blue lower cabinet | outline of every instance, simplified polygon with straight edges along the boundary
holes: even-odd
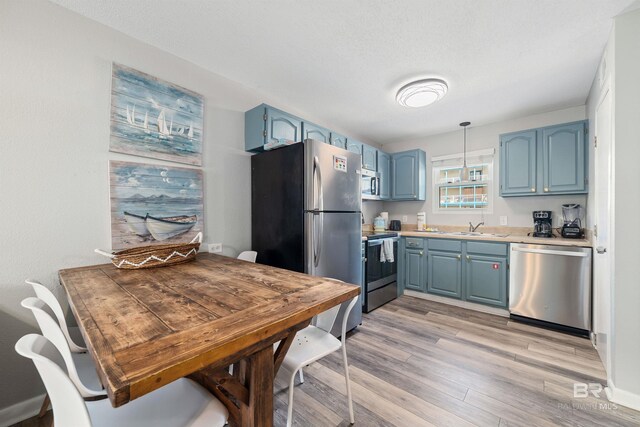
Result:
[[[461,254],[452,252],[443,252],[429,249],[427,257],[428,261],[427,266],[428,273],[427,286],[427,292],[434,294],[461,299],[462,295],[462,277]]]
[[[405,289],[424,292],[426,289],[426,283],[424,275],[424,249],[411,249],[407,248],[404,252],[404,258],[405,262],[404,271],[404,285]]]
[[[507,306],[507,262],[506,258],[500,258],[470,254],[466,255],[465,282],[465,300],[477,303],[496,306],[503,308]]]

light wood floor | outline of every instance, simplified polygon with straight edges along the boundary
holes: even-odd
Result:
[[[573,387],[576,382],[605,384],[605,374],[595,351],[588,340],[513,322],[508,319],[405,296],[363,316],[363,324],[350,334],[347,344],[356,420],[358,426],[518,426],[640,426],[640,413],[608,402],[605,398],[573,398]],[[305,383],[296,387],[294,395],[294,426],[349,426],[340,352],[336,352],[305,369]],[[278,374],[275,393],[275,426],[286,425],[287,400],[286,377]],[[37,422],[29,421],[18,426],[39,426]]]

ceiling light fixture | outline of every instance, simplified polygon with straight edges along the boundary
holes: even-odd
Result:
[[[470,122],[465,122],[460,123],[460,126],[462,126],[464,131],[463,156],[463,167],[461,177],[461,181],[467,181],[470,179],[469,174],[469,169],[467,165],[466,158],[467,147],[467,143],[466,138],[467,128],[470,124]]]
[[[396,99],[399,104],[406,107],[412,107],[416,108],[429,105],[443,98],[447,94],[448,86],[445,81],[440,79],[431,78],[412,82],[402,87],[398,92],[396,96]]]

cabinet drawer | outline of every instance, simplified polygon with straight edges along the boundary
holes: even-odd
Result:
[[[462,252],[462,242],[458,240],[434,239],[429,239],[428,246],[429,250],[436,250],[458,252]]]
[[[485,242],[467,241],[467,253],[471,253],[485,255],[490,255],[507,256],[508,252],[508,244],[504,243],[493,243]]]
[[[409,248],[420,248],[420,249],[424,248],[424,239],[420,238],[413,238],[407,237],[406,240],[406,247]]]

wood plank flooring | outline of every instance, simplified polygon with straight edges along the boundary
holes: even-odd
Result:
[[[640,413],[608,402],[605,397],[573,398],[573,385],[577,382],[605,384],[605,372],[589,340],[514,322],[508,319],[411,297],[404,296],[364,316],[363,324],[350,334],[347,343],[356,421],[357,426],[563,426],[640,426]],[[296,386],[294,394],[294,426],[349,426],[341,354],[337,352],[304,369],[305,383]],[[287,380],[284,370],[276,379],[274,405],[275,426],[286,426],[287,402]],[[37,422],[17,426],[38,426]]]

